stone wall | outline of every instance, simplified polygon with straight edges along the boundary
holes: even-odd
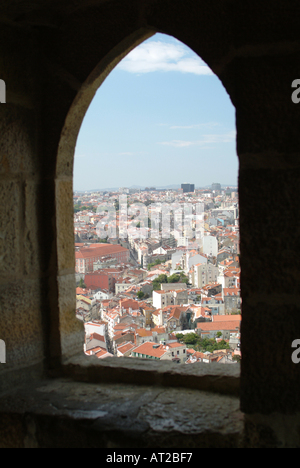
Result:
[[[90,0],[16,1],[0,5],[0,78],[6,82],[7,103],[0,106],[0,333],[7,346],[7,364],[0,366],[0,392],[37,377],[63,373],[65,361],[82,352],[84,327],[75,317],[74,247],[72,197],[73,156],[78,133],[86,111],[98,88],[116,64],[134,47],[157,31],[172,35],[193,49],[217,74],[236,109],[237,151],[240,163],[239,184],[243,316],[242,325],[241,410],[247,415],[247,440],[254,445],[263,444],[264,424],[270,427],[291,415],[299,446],[299,398],[300,370],[291,360],[291,344],[300,329],[298,241],[299,237],[298,200],[300,167],[299,158],[299,124],[300,108],[291,101],[291,83],[300,76],[300,19],[298,3],[291,0],[253,1],[222,0],[196,2],[192,0]],[[280,445],[276,434],[269,444]],[[281,415],[275,423],[272,414]]]

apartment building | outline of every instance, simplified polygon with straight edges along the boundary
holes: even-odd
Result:
[[[201,288],[209,283],[213,283],[217,282],[219,271],[218,267],[208,263],[199,263],[191,267],[189,274],[189,279],[192,284],[195,288]]]
[[[112,258],[117,259],[118,263],[125,263],[129,262],[130,254],[129,250],[119,245],[107,244],[92,244],[88,247],[82,247],[79,251],[75,252],[75,257],[76,261],[75,268],[76,273],[80,273],[85,274],[93,272],[94,268],[94,264],[101,260],[103,257],[107,257],[108,255]]]
[[[233,333],[235,335],[240,332],[241,319],[240,316],[236,316],[232,315],[229,319],[222,317],[223,321],[221,319],[216,321],[208,322],[197,322],[197,333],[203,338],[208,338],[212,339],[216,338],[216,337],[219,332],[222,334],[221,338],[228,341]]]
[[[156,309],[160,309],[171,305],[175,305],[186,304],[188,300],[188,293],[187,289],[177,289],[179,290],[175,290],[165,291],[164,290],[158,291],[153,291],[152,297],[153,299],[153,305]]]

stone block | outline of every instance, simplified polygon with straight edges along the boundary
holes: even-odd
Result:
[[[25,202],[25,214],[24,239],[23,243],[24,247],[24,273],[27,275],[36,275],[39,271],[39,230],[38,207],[38,184],[29,180],[25,182],[24,192]]]
[[[292,354],[294,350],[292,346],[293,341],[300,338],[300,311],[299,302],[291,297],[289,299],[283,294],[278,293],[277,298],[274,294],[269,300],[260,301],[252,305],[247,297],[243,303],[243,316],[241,330],[241,350],[242,354],[241,367],[241,409],[247,413],[255,413],[270,414],[277,411],[287,414],[296,411],[300,412],[300,399],[299,395],[300,375],[300,364],[292,362]]]
[[[61,340],[61,348],[63,357],[71,356],[72,354],[83,353],[84,335],[84,330],[83,323],[76,318],[76,292],[75,273],[58,277],[59,311],[60,334]]]
[[[66,270],[70,273],[75,271],[75,260],[74,237],[73,205],[73,190],[72,179],[66,180],[56,180],[56,202],[57,224],[57,239],[58,269],[60,274]]]
[[[271,152],[287,154],[288,153],[298,153],[300,142],[300,135],[298,130],[300,121],[299,105],[293,103],[291,97],[294,90],[291,83],[300,76],[300,57],[299,53],[266,56],[263,50],[250,56],[245,51],[245,57],[237,56],[230,63],[220,77],[225,86],[236,109],[237,145],[237,152],[240,157],[244,154]],[[270,162],[272,168],[272,158]]]
[[[36,136],[36,117],[35,112],[31,109],[23,108],[10,104],[0,106],[0,175],[17,174],[26,174],[32,176],[36,174],[38,167],[35,136]]]
[[[300,271],[299,264],[296,260],[298,256],[300,229],[298,219],[299,215],[298,201],[300,197],[300,187],[299,183],[300,168],[280,170],[263,169],[259,170],[240,170],[239,179],[241,251],[241,269],[243,296],[263,294],[267,297],[280,292],[287,294],[289,299],[291,294],[298,296]]]
[[[1,78],[5,81],[7,88],[7,103],[12,103],[29,108],[33,108],[38,101],[37,95],[39,91],[37,84],[37,77],[38,73],[37,66],[38,63],[36,51],[36,40],[33,34],[26,28],[15,28],[8,24],[2,23],[0,33],[0,62]]]
[[[0,367],[2,372],[15,368],[29,366],[43,360],[44,356],[44,335],[41,312],[41,306],[40,287],[39,280],[13,281],[15,282],[5,283],[0,285],[0,303],[1,307],[0,320],[0,339],[4,339],[6,346],[6,364]]]
[[[21,202],[21,193],[19,185],[16,181],[8,181],[0,180],[0,276],[13,275],[20,271],[21,261],[21,228],[20,224]]]

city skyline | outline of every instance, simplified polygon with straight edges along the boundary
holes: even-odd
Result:
[[[124,185],[121,187],[105,187],[100,189],[94,188],[87,190],[78,190],[74,189],[74,193],[85,193],[96,192],[113,191],[117,192],[121,189],[127,189],[139,191],[140,190],[150,189],[152,188],[156,190],[165,191],[171,190],[176,190],[180,189],[180,184],[172,184],[168,186],[155,186],[154,184],[150,184],[147,186],[134,186]],[[205,186],[200,187],[195,185],[195,190],[210,190],[213,184],[208,184]],[[238,189],[238,184],[220,184],[223,190],[227,188],[227,187],[232,188]]]
[[[196,187],[206,187],[216,181],[226,186],[237,186],[238,163],[235,144],[235,110],[222,84],[205,63],[186,46],[174,38],[161,34],[156,34],[127,55],[110,74],[99,89],[87,112],[79,134],[75,152],[74,171],[74,191],[103,190],[110,187],[159,187],[173,185],[180,185],[186,180],[192,179]]]

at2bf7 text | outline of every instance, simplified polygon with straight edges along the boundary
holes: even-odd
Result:
[[[192,457],[192,453],[181,453],[173,452],[175,453],[163,452],[152,452],[152,454],[148,456],[141,456],[140,454],[136,455],[124,455],[113,452],[113,454],[106,457],[106,463],[131,463],[136,467],[140,462],[155,463],[181,463],[185,462],[189,463]]]
[[[166,463],[166,462],[175,463],[190,462],[192,455],[192,453],[179,453],[173,452],[175,453],[169,453],[160,452],[156,453],[152,453],[151,457],[149,457],[149,463],[153,462]]]

